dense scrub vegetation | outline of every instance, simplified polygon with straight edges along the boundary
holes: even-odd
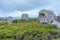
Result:
[[[0,40],[59,40],[59,38],[60,36],[55,36],[58,34],[60,35],[60,31],[57,27],[56,25],[50,24],[41,24],[36,21],[36,18],[35,21],[28,22],[24,22],[23,24],[23,22],[19,23],[9,24],[1,25],[0,23]],[[33,18],[33,20],[34,20],[34,19]]]

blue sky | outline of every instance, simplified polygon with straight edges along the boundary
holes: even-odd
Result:
[[[46,9],[54,11],[55,14],[58,15],[60,14],[60,0],[0,0],[0,17],[6,17],[10,16],[17,17],[22,17],[20,16],[24,13],[26,13],[30,16],[28,17],[38,17],[39,11],[43,9]]]

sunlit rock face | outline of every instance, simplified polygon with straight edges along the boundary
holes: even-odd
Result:
[[[9,16],[7,19],[7,23],[10,24],[12,24],[14,20],[13,17]]]
[[[22,13],[22,20],[27,21],[29,20],[29,18],[28,14],[24,13],[23,15]]]
[[[60,23],[60,16],[57,16],[56,20]]]
[[[54,20],[52,24],[58,25],[57,26],[59,29],[60,27],[60,16],[55,16]]]
[[[49,10],[42,9],[44,10],[39,11],[39,16],[38,16],[40,24],[41,23],[49,23],[53,22],[54,18],[55,15],[53,11]]]

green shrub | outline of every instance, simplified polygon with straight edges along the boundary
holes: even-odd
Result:
[[[24,40],[49,40],[48,38],[48,34],[49,35],[52,33],[60,32],[60,30],[56,28],[58,27],[56,25],[48,24],[41,24],[37,22],[32,21],[34,22],[23,23],[11,24],[1,25],[0,28],[0,36],[2,40],[19,40],[17,39]],[[51,40],[52,40],[52,39],[51,38]]]

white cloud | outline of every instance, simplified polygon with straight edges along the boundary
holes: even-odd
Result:
[[[20,12],[22,11],[14,10],[16,11],[9,12],[7,16],[6,14],[6,16],[18,17],[21,17],[22,14],[26,13],[30,16],[28,17],[37,17],[38,15],[39,10],[32,10],[26,11]]]
[[[50,5],[50,2],[47,0],[43,1],[45,0],[0,0],[0,5],[2,9],[6,11],[7,9],[7,11],[10,10],[8,11],[13,10],[13,11],[16,10],[21,10],[19,11],[26,10],[30,10],[35,8],[44,6],[49,5]]]
[[[5,16],[6,18],[7,16],[13,16],[13,17],[21,17],[21,16],[23,13],[27,13],[30,17],[38,17],[38,14],[41,9],[48,9],[48,10],[51,10],[54,11],[57,16],[58,14],[60,12],[59,9],[60,9],[60,6],[59,3],[60,3],[60,1],[57,0],[39,0],[42,1],[42,4],[44,4],[45,2],[49,2],[50,4],[46,5],[45,6],[39,5],[38,8],[35,8],[33,9],[33,8],[30,10],[21,11],[16,9],[10,12],[7,12],[2,10],[2,11],[0,10],[0,16]],[[31,0],[4,0],[4,1],[2,0],[4,5],[5,4],[5,5],[11,5],[13,8],[9,8],[12,9],[16,7],[19,9],[18,7],[20,7],[21,6],[21,9],[23,9],[24,7],[27,7],[25,9],[28,9],[28,6],[29,6],[29,9],[30,7],[35,7],[31,5],[36,5],[34,4],[35,3],[34,0],[32,1]],[[19,6],[17,7],[17,5]],[[16,4],[14,5],[14,4]],[[23,7],[23,6],[25,6]],[[37,1],[36,1],[37,2]],[[36,4],[37,5],[37,4]],[[22,6],[21,6],[22,5]],[[7,8],[6,9],[7,9]]]

